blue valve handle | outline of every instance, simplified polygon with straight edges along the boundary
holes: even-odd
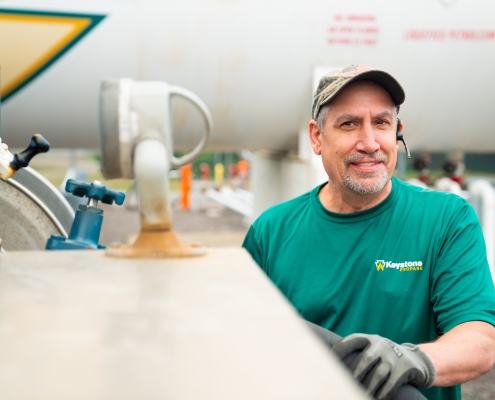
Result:
[[[90,199],[87,206],[80,205],[76,213],[68,238],[52,235],[48,240],[46,246],[46,250],[80,250],[103,249],[106,248],[98,243],[103,219],[103,210],[96,207],[96,202],[100,201],[106,204],[113,204],[122,205],[125,198],[125,192],[108,189],[99,182],[88,183],[69,179],[66,184],[65,190],[73,195]]]
[[[104,185],[96,183],[88,183],[71,179],[67,180],[65,188],[66,192],[72,193],[74,195],[80,197],[86,197],[92,199],[98,200],[105,204],[110,204],[110,206],[114,202],[118,205],[122,205],[125,199],[125,193],[123,192],[110,189],[106,188]]]

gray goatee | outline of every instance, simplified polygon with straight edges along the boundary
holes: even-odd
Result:
[[[349,171],[349,165],[363,159],[379,161],[386,165],[388,164],[388,158],[385,154],[377,153],[367,155],[357,154],[348,156],[344,160],[346,167],[346,171],[342,177],[344,186],[353,192],[364,195],[377,193],[383,189],[389,180],[389,174],[387,169],[378,171],[368,172],[364,172],[356,171],[351,175]]]

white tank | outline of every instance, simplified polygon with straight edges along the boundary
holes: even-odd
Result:
[[[96,148],[98,144],[98,94],[101,79],[128,77],[138,80],[161,80],[189,89],[203,99],[211,111],[216,126],[208,148],[219,150],[243,149],[296,150],[299,131],[305,130],[310,117],[313,75],[316,67],[339,67],[351,63],[362,63],[387,70],[401,82],[407,94],[400,115],[405,123],[404,134],[412,150],[432,150],[495,151],[495,135],[491,122],[492,109],[495,102],[495,4],[490,0],[419,0],[413,1],[379,0],[321,0],[295,1],[224,0],[140,1],[73,1],[62,2],[5,1],[1,6],[2,10],[22,9],[26,12],[50,12],[105,15],[104,19],[79,40],[43,71],[39,65],[31,68],[31,81],[24,76],[15,94],[3,93],[1,138],[12,146],[22,146],[33,133],[40,132],[56,147],[77,147]],[[54,60],[48,51],[61,42],[62,32],[58,36],[47,28],[49,19],[33,24],[0,12],[2,83],[4,88],[22,74],[29,62],[19,60],[35,48],[39,54],[32,60]],[[175,112],[175,142],[179,149],[193,148],[199,138],[202,119],[191,110],[178,103]],[[51,32],[53,44],[46,42],[46,30]]]

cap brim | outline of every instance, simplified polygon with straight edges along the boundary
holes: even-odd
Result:
[[[320,110],[323,105],[328,103],[331,99],[345,87],[350,83],[362,80],[369,80],[374,82],[383,87],[390,95],[393,101],[396,106],[400,106],[405,100],[405,93],[402,87],[396,79],[389,74],[383,71],[379,70],[371,70],[359,74],[350,79],[346,82],[336,91],[319,106]]]

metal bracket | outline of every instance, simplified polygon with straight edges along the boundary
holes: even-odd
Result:
[[[181,245],[172,230],[168,176],[170,169],[190,163],[199,156],[204,149],[211,133],[213,127],[211,116],[205,104],[194,94],[185,89],[162,82],[136,82],[128,79],[117,81],[104,81],[101,87],[100,102],[100,141],[102,153],[102,169],[105,179],[120,178],[134,178],[136,182],[141,220],[141,231],[132,245],[114,246],[107,250],[108,255],[118,257],[141,257],[194,256],[206,253],[206,248],[194,245]],[[206,129],[198,145],[189,153],[177,159],[173,153],[173,131],[170,100],[175,96],[179,96],[191,102],[200,112],[203,117]]]

